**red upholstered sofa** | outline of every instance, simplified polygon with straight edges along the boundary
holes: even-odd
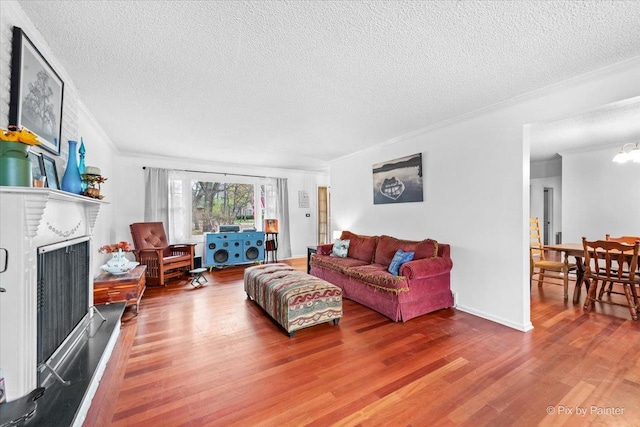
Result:
[[[453,306],[453,296],[450,289],[450,272],[453,265],[450,255],[450,246],[430,239],[419,241],[400,240],[390,236],[366,236],[344,231],[340,239],[350,241],[347,256],[343,258],[331,256],[333,244],[319,245],[316,254],[312,254],[310,274],[323,279],[343,289],[343,297],[360,303],[396,321],[405,321],[430,312]],[[398,277],[393,275],[386,270],[398,249],[415,252],[414,260],[401,264]]]

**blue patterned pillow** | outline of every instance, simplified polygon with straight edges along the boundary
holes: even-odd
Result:
[[[401,249],[398,249],[393,257],[389,266],[388,271],[395,276],[398,276],[400,266],[405,263],[414,259],[414,252],[406,252]]]
[[[350,240],[346,240],[336,239],[333,245],[333,247],[332,251],[330,255],[336,257],[347,257],[348,250],[350,242]]]

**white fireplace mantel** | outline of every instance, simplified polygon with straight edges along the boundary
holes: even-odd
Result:
[[[5,214],[5,202],[9,203],[14,200],[23,199],[25,206],[25,214],[27,221],[27,225],[26,233],[33,238],[36,234],[46,206],[48,202],[57,203],[55,202],[70,203],[85,207],[87,210],[87,224],[90,230],[92,230],[98,215],[101,204],[106,204],[103,201],[58,190],[53,190],[42,188],[20,187],[0,187],[0,202],[3,207],[2,212],[2,218]]]
[[[25,395],[37,386],[36,346],[37,324],[37,247],[92,235],[100,207],[107,202],[56,190],[41,188],[17,187],[0,187],[0,248],[6,249],[8,256],[4,260],[4,251],[0,251],[0,271],[7,270],[0,274],[0,287],[7,291],[0,293],[0,367],[3,371],[8,400],[10,401]],[[86,291],[91,292],[91,287]]]

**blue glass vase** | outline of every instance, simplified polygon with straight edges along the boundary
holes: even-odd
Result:
[[[82,194],[82,179],[78,168],[76,151],[77,143],[76,141],[69,140],[68,142],[69,148],[67,166],[61,182],[61,190],[75,194]]]

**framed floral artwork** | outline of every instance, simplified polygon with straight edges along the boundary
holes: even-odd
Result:
[[[19,27],[13,27],[13,35],[11,72],[11,89],[9,115],[9,124],[24,127],[35,133],[40,141],[42,148],[54,154],[59,155],[62,124],[62,114],[64,85],[63,81],[25,34]]]

